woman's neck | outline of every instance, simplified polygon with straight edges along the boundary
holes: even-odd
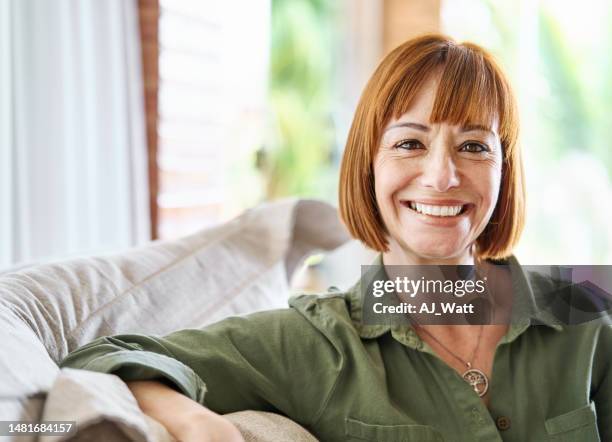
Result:
[[[470,247],[469,247],[461,253],[455,256],[441,258],[439,257],[431,257],[418,255],[409,249],[402,247],[393,241],[389,246],[389,250],[382,253],[383,265],[475,265],[475,260]]]

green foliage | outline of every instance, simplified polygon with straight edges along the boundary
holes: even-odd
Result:
[[[514,69],[517,65],[517,46],[516,29],[518,25],[518,9],[519,5],[518,2],[501,2],[494,0],[483,0],[483,4],[486,6],[492,21],[492,28],[496,31],[496,35],[491,35],[490,39],[493,44],[486,47],[492,51],[505,70],[513,77],[517,74]]]
[[[571,52],[557,23],[545,10],[540,10],[539,18],[541,67],[548,84],[549,93],[541,99],[545,102],[539,104],[539,108],[546,112],[542,115],[540,132],[544,136],[543,145],[549,147],[551,152],[557,157],[567,150],[586,150],[591,146],[591,140],[592,122],[587,111],[585,101],[585,94],[582,86],[585,79],[580,77],[580,72],[577,67],[576,58]]]
[[[330,159],[334,136],[330,114],[333,66],[333,24],[334,12],[327,0],[272,0],[272,36],[269,99],[273,118],[273,129],[261,167],[266,179],[266,198],[273,198],[290,195],[310,196],[324,198],[329,197],[329,192],[321,188],[320,183],[327,182],[331,166]]]

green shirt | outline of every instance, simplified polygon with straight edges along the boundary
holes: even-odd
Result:
[[[186,329],[161,337],[128,334],[99,338],[69,354],[59,365],[115,374],[125,380],[159,379],[219,414],[248,409],[272,411],[286,415],[309,430],[322,441],[549,441],[612,441],[612,326],[604,321],[571,326],[562,325],[538,306],[534,294],[541,283],[522,273],[517,295],[532,308],[522,323],[512,324],[497,346],[492,373],[488,408],[458,373],[443,362],[410,326],[362,325],[362,306],[358,284],[346,292],[331,292],[324,295],[300,295],[290,299],[290,308],[257,313],[242,317],[232,317],[202,329]]]

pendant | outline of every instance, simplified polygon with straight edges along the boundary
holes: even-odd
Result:
[[[488,391],[489,383],[487,376],[481,371],[470,366],[468,366],[468,370],[464,372],[462,376],[465,381],[472,387],[479,397],[483,397]]]

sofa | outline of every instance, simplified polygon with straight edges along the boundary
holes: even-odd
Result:
[[[182,328],[200,328],[231,315],[242,315],[261,310],[286,307],[290,291],[289,282],[305,258],[316,251],[331,251],[347,243],[349,238],[339,219],[335,208],[323,202],[293,198],[260,205],[221,225],[206,229],[177,240],[159,241],[116,253],[33,265],[0,274],[0,421],[71,421],[77,424],[70,433],[57,436],[26,435],[13,438],[20,441],[78,441],[95,440],[169,442],[174,439],[160,423],[143,414],[125,383],[115,375],[65,368],[60,370],[57,365],[68,353],[100,336],[127,333],[139,333],[163,336]],[[314,437],[289,419],[276,414],[245,410],[227,416],[240,430],[247,441],[314,441]]]

